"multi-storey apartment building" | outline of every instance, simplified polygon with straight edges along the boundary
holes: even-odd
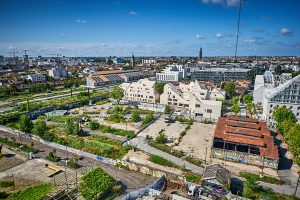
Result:
[[[42,74],[38,73],[39,74],[32,74],[28,75],[25,77],[27,80],[31,80],[32,83],[39,82],[45,82],[46,80],[46,76]]]
[[[147,103],[151,103],[153,104],[157,102],[159,98],[159,94],[156,92],[155,87],[155,81],[152,81],[148,79],[142,79],[138,81],[131,83],[122,83],[120,86],[120,87],[124,92],[124,97],[123,99],[125,100],[137,102]]]
[[[187,70],[185,65],[178,65],[175,64],[171,65],[167,65],[169,66],[162,71],[163,72],[157,73],[156,74],[156,78],[158,81],[173,82],[177,82],[181,80],[182,78],[186,78],[187,76]]]
[[[282,77],[276,77],[269,73],[264,75],[260,75],[256,76],[255,82],[255,86],[253,94],[254,94],[254,103],[263,105],[263,111],[262,118],[268,122],[268,123],[273,124],[274,122],[272,114],[273,114],[274,108],[279,107],[285,106],[292,111],[300,123],[300,75],[291,79],[287,80]]]
[[[204,69],[200,69],[194,70],[191,74],[192,80],[210,81],[218,84],[222,82],[229,81],[235,81],[243,79],[243,80],[247,79],[246,80],[250,79],[250,78],[249,74],[251,70],[250,69],[240,68],[208,68]]]
[[[50,77],[61,78],[66,78],[70,76],[69,72],[65,69],[60,67],[55,67],[57,68],[50,68],[52,69],[48,70],[48,73]]]
[[[188,84],[180,83],[176,86],[168,82],[164,87],[164,91],[162,95],[161,93],[160,99],[160,103],[166,105],[170,105],[177,108],[188,109],[190,117],[201,120],[207,119],[215,121],[221,116],[221,107],[222,103],[220,101],[210,100],[211,95],[210,91],[199,82],[195,81]]]

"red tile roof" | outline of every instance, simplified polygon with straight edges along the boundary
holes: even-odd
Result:
[[[270,132],[265,122],[260,122],[255,119],[251,118],[241,117],[230,116],[226,118],[224,117],[220,117],[217,124],[214,137],[217,138],[222,139],[225,141],[235,143],[239,143],[247,145],[253,145],[259,147],[261,156],[278,159],[279,158],[278,151],[278,147],[274,143],[274,138],[270,134]]]

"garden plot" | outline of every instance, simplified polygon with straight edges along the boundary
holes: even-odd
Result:
[[[92,119],[99,121],[98,122],[101,124],[113,127],[114,128],[125,130],[134,131],[135,133],[138,129],[138,126],[137,126],[132,123],[118,123],[107,121],[103,118],[96,117]]]
[[[163,117],[161,117],[158,119],[144,130],[138,135],[141,136],[146,137],[147,135],[155,139],[159,134],[162,131],[160,130],[164,130],[163,132],[168,139],[172,139],[174,141],[179,138],[181,132],[184,131],[187,126],[188,125],[177,121],[173,123],[166,123]]]
[[[215,125],[211,124],[206,124],[194,122],[194,123],[195,124],[191,125],[191,129],[187,131],[186,135],[182,138],[180,143],[176,146],[172,147],[176,150],[182,151],[197,158],[201,160],[205,160],[205,154],[206,156],[207,162],[210,158],[214,132],[215,130]]]

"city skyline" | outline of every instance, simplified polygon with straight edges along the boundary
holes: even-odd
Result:
[[[11,56],[11,51],[18,51],[20,57],[22,49],[29,49],[28,54],[32,56],[55,54],[61,54],[65,56],[130,56],[132,51],[137,56],[198,56],[200,46],[203,48],[203,56],[234,56],[234,50],[239,0],[193,0],[183,1],[179,0],[171,1],[139,1],[135,0],[111,1],[91,1],[85,2],[81,0],[71,1],[67,0],[61,1],[41,1],[35,0],[21,1],[12,1],[2,0],[0,4],[0,21],[2,28],[0,35],[0,55]],[[299,25],[300,13],[297,12],[300,2],[295,0],[263,1],[265,2],[245,0],[242,7],[240,34],[238,56],[285,56],[289,55],[294,56],[300,55],[300,46]]]

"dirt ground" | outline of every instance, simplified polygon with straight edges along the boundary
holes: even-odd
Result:
[[[14,185],[9,187],[0,187],[0,191],[8,192],[13,191],[17,191],[26,189],[26,188],[40,184],[40,182],[38,181],[25,179],[17,177],[4,177],[0,179],[0,181],[10,181],[14,182]]]
[[[102,124],[110,126],[114,128],[125,130],[129,130],[134,131],[134,132],[138,130],[138,127],[133,125],[132,123],[127,123],[127,126],[126,123],[116,123],[104,120],[103,118],[96,117],[92,120],[96,120],[101,124]]]
[[[26,158],[20,155],[19,155],[5,147],[3,147],[2,152],[5,156],[0,161],[0,172],[2,172],[14,167],[25,162]]]
[[[193,125],[192,125],[190,130],[188,130],[186,134],[182,139],[178,146],[174,146],[174,149],[179,150],[181,150],[199,159],[204,160],[205,160],[205,155],[208,162],[210,160],[212,141],[213,143],[213,136],[215,128],[215,125],[211,124],[205,124],[196,122],[195,121]]]
[[[177,139],[175,138],[179,138],[181,132],[185,130],[186,124],[183,124],[177,121],[173,123],[166,123],[163,117],[161,117],[158,119],[152,124],[140,133],[139,136],[141,136],[146,137],[147,135],[153,138],[156,138],[161,130],[163,129],[165,130],[164,132],[166,136],[174,141]]]
[[[158,164],[153,163],[148,160],[150,156],[140,151],[135,151],[137,152],[131,151],[129,151],[123,158],[123,160],[130,161],[136,163],[145,165],[156,169],[168,172],[179,175],[180,176],[182,175],[182,171],[176,168],[163,166]]]

